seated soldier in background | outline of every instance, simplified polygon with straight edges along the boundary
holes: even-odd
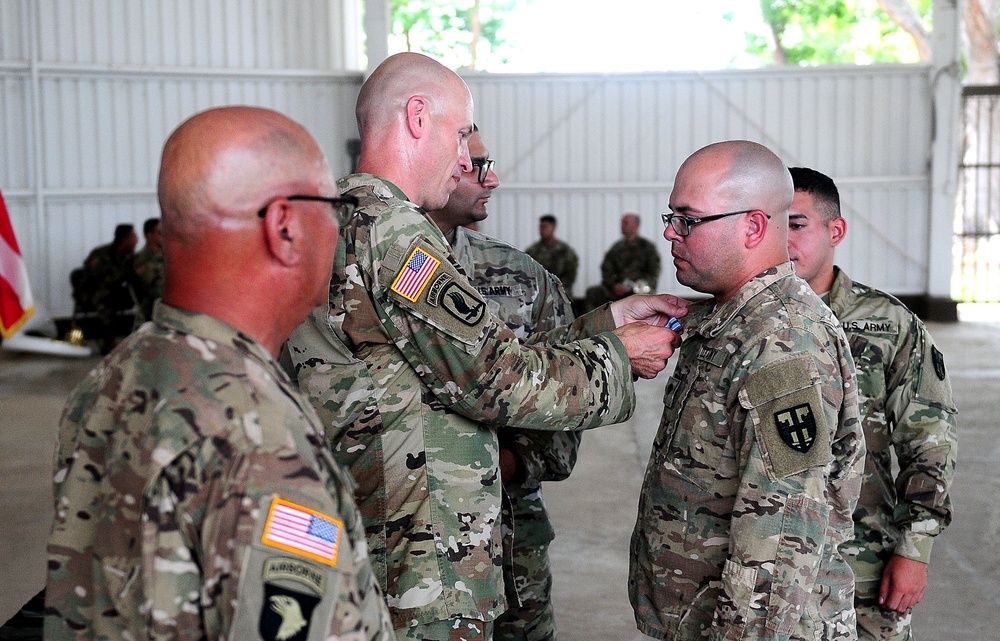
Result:
[[[116,340],[131,331],[134,320],[133,314],[124,314],[135,308],[133,263],[134,253],[138,240],[133,224],[118,224],[115,229],[113,241],[92,250],[85,259],[82,268],[71,273],[71,282],[78,313],[94,312],[97,320],[89,326],[88,337],[99,341],[102,353],[109,352]]]

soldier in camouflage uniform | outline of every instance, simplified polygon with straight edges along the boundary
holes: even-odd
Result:
[[[100,342],[101,353],[108,353],[118,338],[131,330],[133,322],[131,314],[125,314],[135,306],[133,263],[138,240],[133,224],[118,224],[115,229],[113,241],[92,250],[85,259],[82,268],[70,276],[78,312],[96,312],[96,335],[90,336]]]
[[[624,213],[621,219],[621,229],[623,238],[615,242],[607,251],[601,263],[601,284],[587,288],[585,308],[588,311],[608,302],[619,299],[632,293],[643,286],[648,287],[645,291],[656,291],[656,285],[661,269],[661,259],[655,244],[638,234],[640,219],[637,213]]]
[[[162,295],[164,276],[164,265],[159,218],[151,218],[146,220],[143,226],[145,245],[134,257],[133,266],[137,302],[141,321],[151,320],[154,301]]]
[[[358,172],[339,181],[343,192],[359,198],[359,211],[343,230],[332,280],[328,313],[316,312],[293,335],[287,347],[300,382],[329,428],[336,457],[349,467],[358,484],[356,496],[365,521],[376,574],[384,588],[399,639],[490,639],[493,620],[505,610],[501,565],[499,446],[495,429],[509,426],[544,429],[583,429],[625,420],[634,403],[631,373],[650,377],[664,367],[677,335],[659,325],[686,308],[675,297],[635,297],[604,308],[558,332],[559,347],[526,347],[495,317],[454,256],[443,235],[422,210],[444,207],[464,171],[472,170],[466,140],[472,132],[472,98],[460,77],[426,56],[404,52],[387,58],[367,79],[359,95],[357,114],[362,143]]]
[[[527,254],[560,280],[567,293],[572,294],[573,288],[577,274],[579,262],[576,252],[566,243],[556,238],[555,233],[557,222],[555,217],[549,213],[540,217],[539,222],[539,228],[540,240],[530,246],[525,250]]]
[[[559,481],[568,477],[575,463],[580,439],[580,432],[546,432],[534,430],[507,429],[499,432],[501,475],[504,487],[503,515],[506,541],[511,541],[512,576],[504,575],[508,609],[495,621],[494,638],[499,641],[554,640],[556,633],[551,597],[552,576],[547,549],[555,534],[542,500],[541,481]],[[469,139],[469,151],[473,169],[466,172],[444,208],[428,212],[451,246],[458,261],[492,311],[522,342],[537,333],[550,331],[573,320],[571,304],[559,281],[528,255],[501,241],[468,229],[464,225],[486,219],[486,204],[500,180],[490,167],[489,154],[476,127]]]
[[[631,549],[629,592],[639,629],[646,635],[669,640],[737,639],[833,641],[855,638],[853,575],[840,550],[851,537],[851,517],[860,489],[864,450],[850,350],[836,319],[787,262],[787,217],[793,191],[788,171],[768,148],[746,140],[712,144],[688,158],[678,171],[665,220],[679,282],[714,297],[686,317],[679,361],[664,393],[664,410],[646,472]]]
[[[373,574],[349,476],[331,459],[317,415],[273,359],[284,339],[326,295],[337,231],[330,207],[339,208],[333,179],[320,148],[303,128],[273,111],[241,107],[210,110],[191,118],[173,133],[164,147],[159,186],[168,269],[166,291],[149,322],[128,338],[73,391],[62,418],[56,457],[55,518],[49,542],[45,637],[49,639],[255,639],[297,641],[337,638],[392,640],[391,621]]]
[[[922,322],[895,297],[852,280],[833,263],[835,248],[845,237],[847,225],[841,214],[839,193],[832,179],[807,167],[790,169],[796,190],[789,221],[789,251],[796,270],[834,311],[849,339],[857,370],[860,412],[868,451],[860,501],[854,513],[854,539],[844,550],[855,575],[859,639],[905,641],[911,638],[911,609],[922,600],[927,582],[927,568],[934,539],[951,521],[952,511],[949,489],[955,469],[957,448],[956,411],[943,357]],[[897,455],[898,473],[893,475],[892,451]]]

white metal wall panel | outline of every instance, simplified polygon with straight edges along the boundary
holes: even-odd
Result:
[[[110,241],[116,223],[139,224],[158,213],[154,188],[164,138],[184,119],[206,108],[226,104],[247,104],[274,108],[301,122],[317,137],[337,175],[351,171],[344,141],[357,136],[353,112],[361,77],[333,66],[339,49],[329,37],[342,26],[334,20],[343,10],[340,0],[251,1],[151,0],[0,0],[0,134],[0,181],[39,307],[53,316],[67,315],[73,311],[68,276],[93,247]]]
[[[927,66],[780,68],[756,71],[692,72],[652,74],[506,75],[469,74],[466,78],[476,100],[476,116],[503,183],[492,198],[492,214],[483,229],[523,248],[537,239],[537,216],[551,212],[561,220],[557,234],[576,248],[582,260],[575,295],[599,280],[599,264],[606,248],[620,236],[619,219],[624,211],[637,211],[642,219],[640,233],[660,244],[665,263],[660,290],[684,293],[674,280],[658,214],[666,208],[675,170],[688,154],[710,142],[743,137],[768,145],[789,165],[811,166],[832,176],[843,190],[844,208],[852,230],[838,260],[856,277],[899,294],[926,292],[927,230],[929,218],[929,160],[931,141],[931,96]]]
[[[889,66],[642,74],[524,75],[469,74],[466,78],[477,102],[477,117],[503,183],[493,199],[485,230],[522,247],[536,240],[538,216],[549,211],[560,218],[559,235],[576,246],[583,262],[575,294],[597,281],[602,253],[619,236],[620,213],[636,210],[642,218],[641,233],[660,244],[665,265],[660,290],[684,293],[674,279],[658,213],[665,209],[675,171],[687,154],[712,141],[745,137],[769,145],[790,165],[810,165],[833,176],[841,187],[851,231],[838,259],[858,278],[897,293],[924,293],[927,286],[931,98],[927,66]],[[322,143],[338,176],[351,170],[344,142],[356,136],[353,109],[361,74],[342,71],[343,45],[329,35],[343,30],[350,0],[221,0],[0,0],[0,134],[0,179],[27,262],[36,299],[53,314],[69,314],[68,273],[92,247],[109,239],[115,223],[155,216],[155,175],[164,138],[183,118],[214,105],[240,103],[273,107],[304,123]]]
[[[341,47],[331,45],[331,27],[343,12],[342,4],[353,0],[153,0],[37,0],[40,21],[38,31],[41,62],[62,64],[243,69],[309,69],[330,70],[344,67]]]

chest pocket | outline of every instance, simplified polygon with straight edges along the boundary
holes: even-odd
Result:
[[[736,477],[736,460],[731,435],[731,417],[727,400],[729,386],[724,367],[729,357],[727,352],[703,346],[693,364],[676,370],[668,382],[664,394],[664,417],[654,445],[654,451],[660,452],[663,459],[690,482],[707,492],[718,490],[720,482]]]

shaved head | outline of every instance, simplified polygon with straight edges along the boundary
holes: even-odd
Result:
[[[459,183],[462,172],[472,170],[467,141],[473,130],[473,100],[467,85],[457,74],[426,55],[407,52],[391,56],[379,65],[362,86],[357,103],[356,112],[362,145],[357,171],[376,175],[394,184],[414,203],[427,210],[441,209]]]
[[[769,215],[787,215],[794,193],[791,176],[782,161],[768,148],[758,143],[744,140],[735,140],[711,144],[695,152],[681,165],[696,165],[702,168],[712,167],[719,170],[718,180],[713,189],[715,194],[737,208],[754,207],[761,209]]]
[[[356,106],[356,117],[362,138],[374,127],[385,127],[390,123],[400,121],[404,118],[406,105],[411,97],[421,96],[426,99],[433,112],[438,113],[446,106],[450,95],[461,87],[467,95],[469,90],[458,75],[432,58],[425,55],[411,52],[405,52],[391,56],[381,63],[363,85]]]
[[[213,316],[250,335],[275,354],[291,332],[314,307],[326,300],[338,229],[330,204],[320,201],[288,200],[292,196],[336,197],[336,187],[324,155],[312,136],[300,125],[278,112],[254,107],[238,106],[213,109],[198,114],[181,124],[165,142],[158,184],[165,271],[163,302],[172,306]]]
[[[296,192],[329,173],[325,157],[306,130],[280,113],[256,107],[225,107],[200,113],[180,125],[167,140],[163,152],[158,184],[158,197],[163,216],[164,234],[178,239],[189,238],[210,226],[251,218],[270,198]]]

